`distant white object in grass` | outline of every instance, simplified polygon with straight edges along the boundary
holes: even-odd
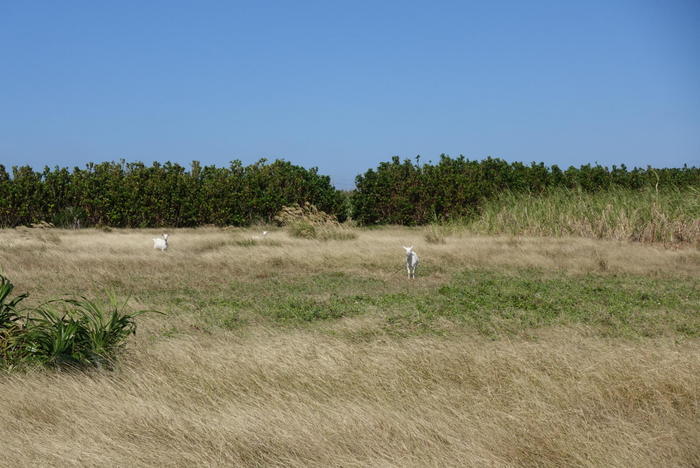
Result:
[[[269,233],[268,231],[264,231],[263,230],[262,235],[257,235],[251,237],[254,239],[261,239],[267,236]]]
[[[403,246],[406,252],[406,265],[408,276],[408,278],[412,278],[415,279],[415,274],[416,268],[419,263],[419,258],[417,254],[413,250],[413,246],[407,247]]]
[[[168,234],[163,234],[161,238],[153,238],[154,245],[154,249],[159,249],[163,251],[167,250],[168,246]]]

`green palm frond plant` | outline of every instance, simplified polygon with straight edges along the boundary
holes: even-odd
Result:
[[[17,313],[17,305],[23,300],[28,297],[28,293],[25,293],[18,295],[11,299],[9,297],[14,288],[13,283],[6,277],[0,274],[0,329],[7,329],[12,328],[20,317]]]
[[[119,353],[123,348],[129,335],[135,334],[137,326],[135,319],[139,315],[149,312],[159,312],[150,310],[144,310],[128,313],[127,309],[128,297],[121,305],[115,295],[110,295],[109,301],[106,307],[102,307],[96,302],[84,297],[78,299],[67,299],[63,301],[72,307],[71,311],[78,321],[79,327],[77,339],[77,346],[80,351],[82,360],[98,366],[111,366]]]
[[[44,305],[34,310],[35,314],[29,316],[20,340],[25,359],[43,364],[55,365],[72,364],[81,364],[83,360],[75,344],[79,329],[79,323],[67,313]]]
[[[144,310],[131,313],[126,311],[127,300],[120,304],[112,295],[106,308],[87,298],[54,300],[40,306],[27,319],[26,331],[22,337],[23,347],[29,360],[48,365],[81,367],[81,365],[112,368],[128,337],[136,332],[135,317],[149,311]]]
[[[114,294],[110,295],[106,306],[82,296],[78,299],[61,299],[49,301],[35,308],[26,309],[26,314],[21,315],[17,305],[29,295],[25,293],[10,298],[14,286],[11,281],[0,274],[0,367],[11,367],[25,363],[33,363],[56,367],[113,367],[119,354],[123,349],[128,337],[136,332],[136,317],[147,312],[159,312],[146,310],[127,312],[128,297],[124,302],[120,303]]]
[[[20,294],[11,299],[10,296],[14,288],[13,283],[3,275],[0,275],[0,364],[8,362],[15,353],[17,349],[17,339],[21,329],[20,316],[18,312],[18,306],[20,302],[28,297],[27,293]]]

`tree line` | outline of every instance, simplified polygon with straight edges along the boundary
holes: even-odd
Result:
[[[282,207],[308,202],[342,221],[350,216],[361,224],[393,224],[416,225],[438,220],[454,219],[475,214],[484,200],[505,190],[540,193],[554,187],[565,187],[590,192],[602,191],[614,187],[636,190],[648,187],[660,189],[693,187],[700,188],[700,169],[692,167],[655,169],[594,166],[589,165],[563,170],[555,165],[511,163],[495,158],[476,160],[442,155],[436,165],[395,157],[356,177],[356,189],[348,193],[335,189],[328,176],[319,174],[317,168],[307,169],[283,160],[268,161],[264,159],[246,166],[236,159],[227,167],[203,166],[195,160],[189,169],[174,163],[108,162],[87,164],[84,168],[46,167],[40,173],[27,166],[13,167],[10,173],[0,164],[0,227],[11,227],[47,221],[61,227],[111,226],[116,227],[193,227],[207,224],[245,226],[257,222],[271,222]]]
[[[199,162],[193,162],[189,170],[178,164],[172,163],[145,165],[140,162],[106,162],[98,164],[88,163],[85,168],[46,168],[40,173],[27,166],[13,167],[11,177],[4,166],[0,165],[0,226],[6,227],[30,224],[45,221],[63,227],[96,226],[127,227],[190,227],[208,224],[245,226],[255,222],[270,222],[284,205],[308,202],[327,212],[343,217],[345,211],[343,194],[333,187],[328,176],[320,175],[316,168],[306,169],[281,159],[270,163],[263,159],[246,167],[237,159],[227,167],[201,166]]]

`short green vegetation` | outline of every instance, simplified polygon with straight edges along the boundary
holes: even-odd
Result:
[[[481,271],[468,271],[457,275],[450,283],[417,295],[403,293],[382,298],[387,307],[392,310],[391,319],[429,329],[436,319],[445,318],[486,335],[526,332],[545,326],[583,324],[602,334],[654,336],[667,333],[697,336],[700,331],[700,292],[694,282],[631,276],[605,276],[589,274],[581,276],[552,276],[536,270],[527,270],[515,275]]]
[[[692,278],[662,278],[624,274],[558,275],[536,269],[510,271],[470,270],[460,272],[443,284],[396,283],[342,273],[324,273],[300,277],[274,276],[250,282],[233,282],[228,290],[218,292],[216,297],[206,297],[203,293],[179,296],[175,299],[159,298],[179,310],[195,309],[204,327],[239,328],[251,323],[265,323],[275,326],[313,326],[351,317],[370,317],[376,332],[401,336],[425,333],[470,332],[492,337],[525,334],[550,326],[577,325],[588,327],[591,333],[603,336],[650,336],[675,335],[689,337],[700,336],[700,289]]]

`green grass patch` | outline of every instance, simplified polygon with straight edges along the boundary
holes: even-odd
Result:
[[[445,333],[447,329],[467,331],[494,337],[529,333],[545,327],[579,325],[587,326],[593,333],[606,336],[671,336],[700,337],[700,290],[692,278],[665,278],[615,274],[557,275],[545,271],[529,269],[514,271],[468,270],[454,275],[448,282],[428,287],[407,281],[387,282],[374,278],[334,272],[292,278],[280,275],[249,282],[232,282],[229,289],[211,297],[195,292],[193,296],[181,295],[174,297],[170,307],[195,311],[203,325],[230,329],[242,327],[251,322],[285,326],[312,326],[316,323],[332,324],[334,320],[363,315],[377,317],[381,332],[402,336],[426,333]]]
[[[677,334],[696,337],[700,332],[700,291],[693,280],[662,279],[624,275],[551,276],[536,270],[527,270],[512,274],[483,271],[469,271],[457,274],[451,282],[427,293],[418,295],[402,294],[389,295],[382,298],[382,305],[389,311],[391,323],[428,328],[438,319],[446,319],[486,335],[513,334],[548,326],[580,324],[588,326],[605,335],[654,336],[665,334]]]

